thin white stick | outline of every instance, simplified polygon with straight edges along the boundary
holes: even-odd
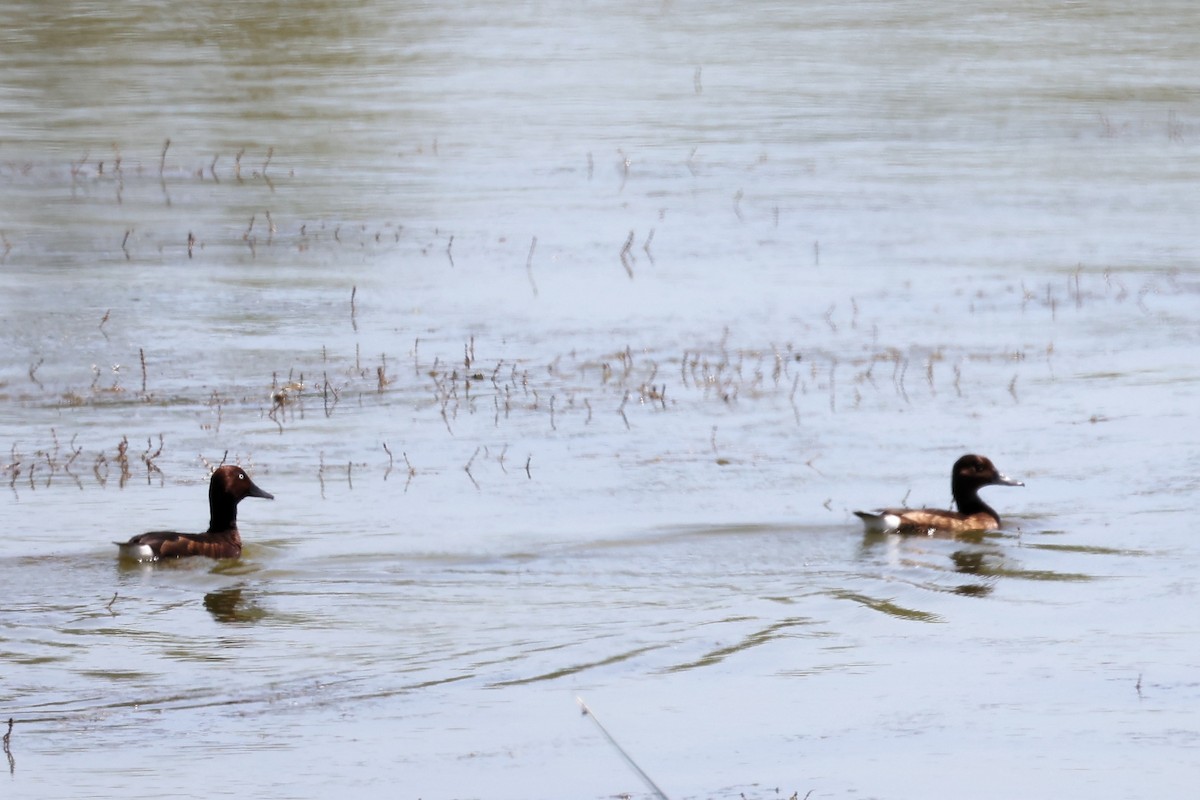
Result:
[[[581,697],[576,697],[577,701],[584,715],[590,718],[608,741],[618,752],[626,762],[638,775],[652,792],[661,800],[669,800],[666,795],[648,775],[616,741],[594,714]]]

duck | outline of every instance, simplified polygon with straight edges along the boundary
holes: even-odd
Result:
[[[245,497],[255,497],[274,500],[274,496],[257,486],[241,466],[225,465],[214,470],[209,486],[210,523],[207,531],[199,534],[190,534],[172,531],[151,531],[134,536],[126,542],[113,542],[118,546],[120,560],[156,561],[161,559],[200,556],[216,559],[235,559],[241,556],[242,543],[237,524],[237,505]]]
[[[853,511],[863,520],[867,533],[938,534],[953,534],[981,531],[985,532],[998,530],[1001,526],[1001,517],[978,496],[978,490],[989,485],[1024,486],[1023,482],[1009,478],[1000,472],[989,458],[975,454],[967,454],[959,458],[952,467],[951,490],[957,511],[938,509],[882,509],[870,512]]]

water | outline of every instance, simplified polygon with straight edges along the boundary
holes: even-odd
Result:
[[[1041,7],[882,2],[772,6],[335,6],[312,2],[298,8],[10,3],[0,60],[0,282],[0,441],[4,454],[0,719],[11,718],[9,793],[17,797],[159,796],[598,797],[651,792],[577,707],[577,695],[669,797],[680,797],[1177,796],[1196,781],[1197,548],[1189,525],[1197,486],[1197,317],[1197,14],[1184,2]],[[241,505],[246,551],[240,562],[118,566],[111,542],[150,528],[203,529],[206,464],[241,462],[276,499]],[[949,464],[966,451],[986,453],[1027,487],[986,489],[1007,530],[972,540],[865,538],[851,509],[898,503],[946,505]]]

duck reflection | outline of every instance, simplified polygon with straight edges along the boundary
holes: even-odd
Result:
[[[861,557],[867,557],[883,548],[887,564],[895,567],[908,568],[918,564],[933,569],[936,561],[930,562],[928,555],[943,551],[936,543],[950,541],[963,546],[948,553],[951,566],[945,571],[976,578],[972,581],[951,586],[942,585],[942,589],[964,596],[981,597],[989,595],[993,592],[996,579],[1003,571],[997,567],[997,561],[1003,561],[1004,555],[999,549],[987,546],[985,536],[981,531],[962,534],[915,536],[869,531],[864,534],[860,551]]]
[[[245,596],[243,587],[236,586],[204,594],[204,608],[219,622],[233,624],[251,624],[259,621],[267,615],[266,611]]]
[[[991,576],[994,572],[988,563],[989,557],[998,555],[979,550],[959,550],[949,554],[956,572],[967,575],[985,577]],[[990,595],[994,588],[994,581],[976,583],[965,583],[954,587],[954,592],[960,595],[978,597]]]
[[[989,554],[978,550],[960,550],[949,554],[957,572],[973,575],[985,575],[990,574],[994,571],[987,565],[987,558]]]

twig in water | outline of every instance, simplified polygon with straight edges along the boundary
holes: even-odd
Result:
[[[37,363],[33,364],[29,367],[28,374],[31,381],[37,384],[40,388],[44,388],[43,384],[36,377],[36,373],[38,369],[44,362],[44,357],[39,359]]]
[[[84,153],[78,163],[71,162],[70,167],[72,178],[72,187],[73,193],[75,184],[83,167],[90,157],[90,150]]]
[[[407,491],[409,485],[417,473],[408,458],[406,452],[402,452],[402,456],[404,459],[408,470],[406,483],[405,486],[405,491]]]
[[[464,470],[477,490],[481,488],[480,486],[471,473],[471,467],[475,458],[479,453],[481,447],[477,447],[475,452],[464,467]]]
[[[630,252],[634,240],[635,232],[631,230],[620,252],[620,260],[630,279],[633,279],[634,275],[632,269],[632,256]]]
[[[350,300],[351,314],[351,319],[353,328],[357,333],[356,310],[356,294],[357,288],[355,284],[352,288],[352,291]]]
[[[10,749],[10,741],[14,723],[14,720],[11,716],[8,722],[8,729],[2,739],[3,747],[4,752],[8,760],[10,768],[10,775],[15,773],[15,760]]]
[[[899,391],[905,402],[911,404],[911,401],[907,393],[905,386],[905,378],[909,362],[907,358],[902,358],[897,353],[897,364],[899,368],[898,378],[894,371],[894,381]]]
[[[106,486],[108,471],[108,462],[106,457],[102,451],[97,457],[93,466],[93,471],[97,481],[102,486]],[[104,471],[102,474],[99,467],[104,466]],[[14,483],[16,477],[17,471],[14,469]]]
[[[526,474],[528,479],[532,479],[530,468],[532,455],[531,454],[527,457],[527,461],[525,467]]]
[[[153,461],[161,455],[164,444],[163,436],[160,432],[159,439],[159,446],[153,454],[149,453],[152,446],[152,441],[150,437],[147,438],[147,450],[140,456],[147,467],[147,478],[149,482],[151,473],[158,472],[161,476],[161,469]]]
[[[451,268],[454,268],[455,264],[452,254],[452,247],[454,239],[453,234],[449,238],[446,250],[447,255]]]
[[[653,240],[655,231],[652,227],[643,245],[642,249],[646,254],[648,259],[652,265],[655,263],[652,253],[650,251],[650,246]]]
[[[127,452],[128,448],[128,441],[127,436],[123,436],[122,440],[117,446],[117,453],[116,460],[121,469],[120,482],[121,488],[124,488],[125,483],[129,479],[131,474],[129,468],[128,456]]]
[[[589,717],[606,739],[617,751],[625,761],[637,774],[651,791],[661,800],[669,800],[663,791],[617,742],[615,739],[596,717],[581,697],[577,697],[577,701],[584,716]]]
[[[329,383],[327,372],[323,373],[324,378],[323,389],[323,393],[324,411],[327,418],[331,416],[336,405],[339,399],[339,392],[337,388],[332,388],[333,400],[331,405],[329,398],[331,389]]]
[[[75,443],[78,434],[73,435],[69,446],[71,450],[71,455],[64,465],[63,469],[67,474],[71,474],[70,468],[74,462],[82,452],[82,446],[76,446]]]
[[[382,449],[389,455],[389,464],[384,476],[385,482],[393,468],[394,458],[386,442],[382,442]]]
[[[532,272],[532,259],[537,242],[537,238],[535,235],[532,239],[530,249],[527,258],[527,274],[534,296],[538,297],[538,290]]]
[[[142,376],[142,387],[141,392],[144,397],[146,395],[147,387],[147,376],[146,361],[143,348],[139,348],[139,352]]]

